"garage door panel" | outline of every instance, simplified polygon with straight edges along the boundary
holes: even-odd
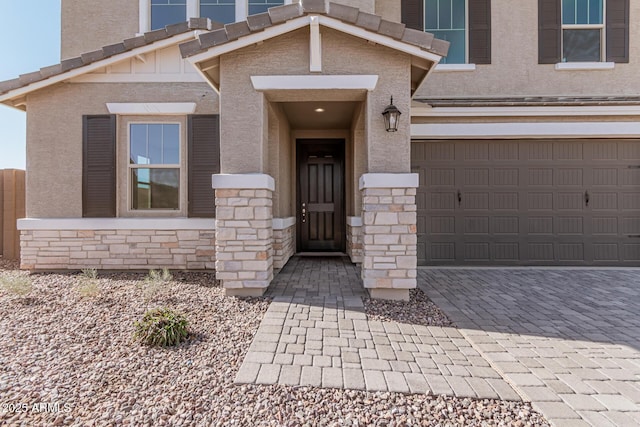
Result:
[[[640,236],[640,140],[573,140],[467,141],[413,142],[420,147],[412,158],[412,169],[420,173],[420,187],[418,191],[418,255],[420,264],[465,265],[640,265],[640,238],[628,236]]]

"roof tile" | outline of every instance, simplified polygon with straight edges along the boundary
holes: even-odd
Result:
[[[355,24],[360,27],[364,28],[371,31],[377,32],[380,26],[381,21],[381,17],[377,15],[372,14],[363,12],[360,12],[357,19]]]
[[[165,28],[161,28],[156,30],[144,33],[144,38],[147,43],[151,43],[157,41],[168,38],[169,36],[166,29]]]
[[[14,89],[16,89],[24,85],[21,83],[19,78],[14,79],[0,82],[0,93],[4,93]]]
[[[228,40],[226,31],[224,28],[203,34],[199,37],[201,49],[205,49],[224,43]]]
[[[61,64],[54,64],[56,65],[47,66],[40,69],[41,74],[45,79],[50,77],[61,73],[62,69]]]
[[[180,51],[183,58],[189,57],[196,53],[200,52],[201,50],[200,40],[196,39],[180,44],[179,47]]]
[[[117,43],[112,45],[104,46],[102,49],[106,57],[112,56],[121,53],[125,52],[127,50],[125,47],[124,43]]]
[[[90,52],[81,54],[81,58],[82,60],[85,65],[99,60],[104,59],[104,53],[102,49],[101,49]]]
[[[190,18],[188,24],[189,28],[193,30],[197,29],[206,30],[211,30],[211,20],[208,18]]]
[[[359,9],[354,7],[344,5],[331,2],[329,5],[329,11],[328,15],[334,18],[354,24],[355,24],[358,18],[359,13]]]
[[[382,19],[379,26],[378,33],[391,37],[395,39],[401,40],[404,34],[405,28],[405,24],[389,21]]]
[[[240,37],[250,34],[251,30],[248,25],[246,21],[241,21],[234,23],[225,25],[224,29],[225,28],[227,35],[228,40],[234,40]]]
[[[325,14],[327,13],[325,0],[302,0],[303,13],[314,13]]]
[[[33,83],[37,81],[43,80],[43,77],[40,71],[37,71],[33,72],[20,75],[18,79],[20,81],[21,85],[27,85]]]
[[[167,35],[170,37],[174,35],[179,34],[186,32],[190,30],[189,24],[187,21],[183,21],[185,22],[182,22],[166,26],[165,30],[166,30]]]
[[[287,5],[272,7],[268,9],[268,13],[273,24],[277,24],[297,17],[302,16],[302,9],[299,3],[295,3]]]
[[[261,14],[251,15],[247,17],[247,22],[249,27],[252,32],[255,32],[271,26],[274,24],[271,21],[269,13],[266,12]]]
[[[404,42],[418,46],[424,49],[430,49],[432,42],[434,39],[434,35],[430,33],[425,32],[409,28],[405,28],[404,34],[402,38]]]
[[[143,46],[145,46],[147,43],[145,39],[144,35],[143,35],[127,39],[123,41],[123,44],[126,50],[129,50]]]
[[[84,65],[81,57],[74,57],[76,58],[72,58],[65,60],[64,59],[61,63],[61,72],[65,72],[74,69],[78,68]]]
[[[450,42],[445,40],[434,38],[431,44],[431,46],[429,50],[434,53],[439,55],[446,56],[448,52],[450,46]]]

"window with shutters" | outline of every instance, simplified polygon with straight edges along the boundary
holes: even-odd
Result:
[[[467,0],[425,0],[424,9],[424,30],[433,34],[437,38],[451,42],[447,57],[443,58],[441,63],[446,64],[462,64],[468,62],[467,19]]]
[[[200,17],[207,17],[214,21],[224,23],[230,23],[235,22],[235,0],[200,0],[199,10]]]
[[[605,60],[604,50],[606,31],[603,18],[606,0],[562,0],[562,62],[597,62]]]
[[[181,132],[179,123],[129,123],[129,155],[128,176],[130,192],[130,207],[131,211],[154,210],[180,210],[181,144]]]

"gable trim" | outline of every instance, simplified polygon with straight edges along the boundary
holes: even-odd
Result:
[[[377,75],[300,75],[296,76],[284,75],[276,76],[251,76],[251,81],[255,91],[281,90],[293,90],[316,89],[326,90],[335,89],[351,89],[372,91],[376,88],[379,76]]]
[[[0,103],[8,101],[12,99],[21,97],[32,92],[76,77],[81,76],[111,65],[126,59],[151,52],[191,40],[195,39],[205,31],[200,30],[196,30],[176,35],[170,38],[124,52],[80,67],[33,83],[7,92],[4,94],[0,95]]]

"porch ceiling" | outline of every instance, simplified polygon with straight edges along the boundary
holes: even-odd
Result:
[[[339,102],[312,101],[308,102],[286,102],[281,104],[284,112],[288,119],[292,129],[297,130],[304,130],[311,129],[315,130],[336,129],[350,129],[357,102]],[[324,111],[315,111],[320,108]]]

